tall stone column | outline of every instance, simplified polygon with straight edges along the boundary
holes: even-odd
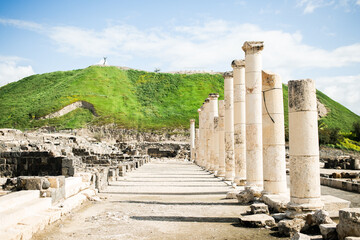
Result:
[[[297,212],[299,206],[302,211],[318,209],[322,207],[320,187],[319,151],[318,138],[317,109],[315,82],[309,78],[304,80],[294,80],[288,82],[288,97],[289,119],[289,144],[290,166],[290,207],[296,207]]]
[[[234,182],[238,185],[245,185],[246,179],[246,138],[245,105],[245,60],[233,60],[231,65],[233,69],[234,99],[234,135],[235,143],[234,141],[235,164],[235,177]]]
[[[199,117],[199,132],[198,145],[198,149],[197,164],[201,167],[205,166],[204,165],[204,149],[205,145],[204,143],[205,135],[204,116],[203,105],[198,109]]]
[[[246,96],[245,100],[246,118],[246,176],[247,181],[246,185],[251,187],[254,186],[262,188],[263,186],[263,169],[262,136],[262,78],[261,80],[262,60],[261,52],[263,49],[263,42],[245,42],[242,48],[245,53],[245,62],[246,66],[245,71],[245,80]]]
[[[191,161],[194,161],[195,157],[195,119],[190,119],[190,155],[191,155],[190,157]]]
[[[198,164],[199,148],[199,141],[200,135],[199,137],[200,133],[199,128],[196,128],[195,131],[195,163]]]
[[[205,138],[204,157],[204,168],[207,170],[211,169],[210,168],[210,150],[211,144],[210,125],[210,118],[211,120],[210,111],[210,102],[209,98],[206,98],[203,107],[204,105],[204,112]]]
[[[218,138],[219,142],[218,146],[219,150],[218,166],[218,170],[216,176],[221,177],[225,177],[225,105],[224,100],[219,100],[219,109],[218,128]]]
[[[279,194],[287,192],[286,172],[285,151],[284,115],[282,83],[280,76],[263,70],[262,75],[263,100],[262,109],[262,118],[263,140],[263,166],[264,188],[265,192],[272,194]]]
[[[235,172],[234,145],[234,107],[233,102],[234,104],[233,93],[233,76],[232,72],[225,72],[223,76],[224,78],[224,83],[225,117],[225,180],[229,181],[233,181],[235,176]]]
[[[209,157],[210,155],[209,162],[209,171],[213,172],[215,171],[216,151],[216,141],[215,128],[214,121],[215,117],[218,117],[218,99],[219,95],[215,93],[210,93],[208,97],[209,101],[209,136],[210,140],[209,151]]]
[[[214,125],[213,142],[213,148],[214,158],[213,171],[215,176],[219,175],[218,174],[219,166],[219,117],[217,116],[215,117],[214,118]]]

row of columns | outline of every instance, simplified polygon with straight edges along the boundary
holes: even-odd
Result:
[[[195,149],[195,120],[191,120],[191,159],[204,168],[227,181],[231,181],[239,185],[244,185],[263,189],[265,194],[283,194],[287,192],[286,173],[284,119],[282,82],[279,76],[273,73],[262,70],[262,63],[261,52],[263,48],[263,42],[245,42],[242,48],[245,53],[245,60],[234,60],[231,65],[234,71],[224,73],[224,100],[218,101],[219,94],[210,94],[199,110],[199,123],[197,147]],[[291,203],[296,205],[307,204],[314,206],[321,206],[320,195],[319,154],[317,127],[316,91],[314,81],[308,79],[306,80],[289,81],[289,120],[290,174],[290,191]]]

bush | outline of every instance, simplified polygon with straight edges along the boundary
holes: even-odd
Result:
[[[322,145],[328,144],[335,145],[338,143],[343,140],[343,136],[340,133],[340,129],[338,128],[328,129],[330,128],[320,128],[319,131],[319,144],[324,144]]]
[[[355,139],[353,140],[360,141],[360,122],[354,122],[353,125],[353,129],[352,131],[355,136]]]

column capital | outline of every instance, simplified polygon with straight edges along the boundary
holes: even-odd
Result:
[[[227,71],[229,72],[225,72],[224,71],[223,76],[224,79],[228,78],[232,78],[233,76],[233,72],[231,71]]]
[[[195,119],[190,119],[190,123],[195,123]]]
[[[264,46],[263,41],[245,41],[242,47],[243,51],[247,54],[254,54],[263,50]]]
[[[208,96],[209,99],[212,100],[217,100],[215,99],[219,98],[219,94],[217,93],[210,93]]]
[[[238,59],[236,59],[232,61],[231,66],[233,68],[244,68],[245,66],[245,60],[241,59],[242,60]]]

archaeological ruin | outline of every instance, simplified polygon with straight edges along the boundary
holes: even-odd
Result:
[[[232,71],[223,73],[224,93],[208,93],[204,102],[197,110],[198,119],[189,119],[189,128],[182,134],[158,134],[133,130],[99,129],[51,133],[43,130],[23,132],[15,129],[0,129],[0,239],[57,239],[62,235],[76,239],[103,239],[104,233],[98,233],[103,227],[110,239],[188,239],[194,231],[208,239],[269,239],[284,237],[295,239],[360,239],[360,161],[358,156],[329,156],[319,148],[318,127],[318,101],[316,95],[315,81],[311,79],[288,80],[288,103],[283,101],[283,84],[280,75],[262,69],[262,52],[265,44],[260,41],[248,41],[243,44],[244,58],[229,61]],[[77,108],[89,108],[96,114],[94,106],[86,102],[78,102],[61,111],[67,112]],[[285,141],[285,116],[289,119],[289,142]],[[43,118],[59,117],[59,111]],[[284,112],[284,104],[288,104],[288,117]],[[109,136],[99,141],[99,133]],[[262,228],[257,233],[251,228]],[[72,218],[80,222],[75,225]]]

